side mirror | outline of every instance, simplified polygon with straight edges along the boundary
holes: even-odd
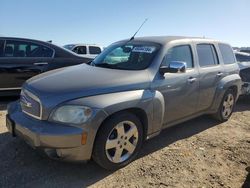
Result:
[[[187,68],[186,62],[177,61],[173,61],[171,62],[170,62],[169,66],[161,66],[159,70],[160,74],[171,73],[184,73],[186,72],[186,68]]]

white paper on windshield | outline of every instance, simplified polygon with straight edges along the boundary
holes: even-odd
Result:
[[[145,53],[153,53],[155,51],[155,47],[149,46],[144,46],[142,47],[134,47],[132,51],[132,52]]]

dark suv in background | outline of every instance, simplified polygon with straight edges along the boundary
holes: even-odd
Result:
[[[16,38],[4,37],[0,37],[0,95],[5,95],[12,94],[16,91],[20,90],[21,86],[27,79],[43,72],[67,66],[75,65],[88,62],[92,59],[88,58],[82,57],[70,51],[60,47],[48,42],[44,42],[36,40]]]

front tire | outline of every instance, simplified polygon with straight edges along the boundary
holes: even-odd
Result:
[[[142,125],[139,119],[133,114],[126,112],[122,112],[124,113],[119,113],[113,116],[106,121],[104,123],[100,128],[97,134],[92,156],[95,162],[105,169],[109,170],[113,170],[118,169],[125,166],[134,160],[138,154],[140,150],[143,140],[143,132]]]
[[[233,112],[236,100],[235,97],[236,96],[235,92],[231,89],[230,89],[226,91],[222,100],[219,108],[216,114],[213,115],[215,119],[219,120],[220,122],[224,122],[228,120],[231,116]]]

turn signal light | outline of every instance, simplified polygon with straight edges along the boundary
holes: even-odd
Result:
[[[82,145],[85,145],[87,141],[87,133],[82,133],[82,137],[81,142]]]

